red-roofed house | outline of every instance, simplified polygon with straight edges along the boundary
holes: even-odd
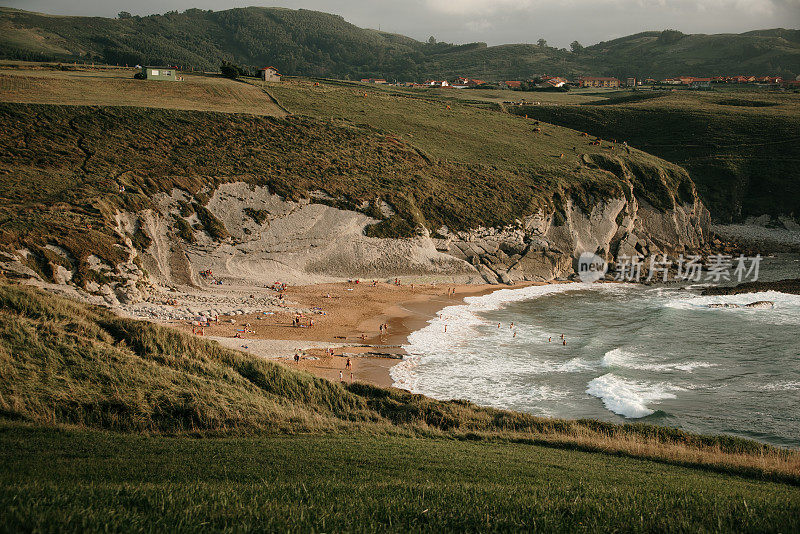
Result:
[[[263,81],[270,81],[277,82],[281,81],[281,76],[278,71],[275,67],[270,66],[265,68],[260,69],[261,77]]]

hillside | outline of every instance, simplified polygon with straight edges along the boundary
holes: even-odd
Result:
[[[263,528],[345,528],[354,521],[382,529],[486,529],[486,521],[498,530],[524,525],[538,529],[653,529],[733,526],[758,530],[792,531],[798,527],[800,467],[796,453],[737,438],[701,436],[655,426],[542,419],[523,414],[479,407],[464,401],[441,402],[397,390],[385,390],[361,384],[336,384],[151,323],[131,320],[35,290],[0,282],[0,499],[6,512],[0,521],[3,530],[59,525],[59,530],[148,530],[152,528],[219,529],[253,521]]]
[[[447,96],[372,88],[339,82],[297,80],[266,87],[202,76],[167,84],[87,74],[93,72],[17,68],[0,77],[0,83],[26,89],[4,92],[1,97],[13,101],[59,101],[61,105],[0,103],[0,124],[9,135],[3,138],[0,226],[1,267],[22,276],[78,286],[114,305],[138,302],[149,284],[198,284],[200,271],[211,269],[237,280],[262,286],[266,279],[333,280],[404,275],[458,276],[465,282],[509,283],[524,280],[548,280],[573,274],[573,257],[588,247],[612,258],[633,246],[646,255],[673,250],[699,250],[707,245],[708,217],[689,176],[681,168],[637,150],[595,144],[579,132],[500,112],[499,104],[487,101],[459,101]],[[211,109],[242,109],[241,95],[248,95],[247,114],[162,109],[193,104],[185,91],[214,92],[217,99],[199,102]],[[120,106],[87,107],[95,95]],[[102,91],[110,81],[125,85],[122,91]],[[277,105],[295,115],[272,118]]]
[[[766,74],[795,77],[800,71],[800,31],[779,29],[754,31],[741,34],[685,35],[674,31],[646,32],[585,47],[580,53],[528,44],[516,44],[488,47],[483,43],[456,45],[445,43],[427,44],[399,35],[358,28],[340,17],[315,11],[252,7],[215,12],[196,9],[150,16],[119,19],[53,16],[0,7],[0,58],[45,61],[82,61],[124,65],[147,64],[168,64],[203,70],[217,70],[222,60],[232,61],[254,68],[273,65],[286,74],[356,79],[372,77],[407,80],[461,76],[471,76],[493,81],[525,78],[544,73],[573,77],[580,75],[647,76]]]
[[[574,105],[522,107],[512,111],[571,128],[579,128],[605,139],[625,140],[631,145],[679,165],[688,170],[715,219],[726,222],[765,215],[800,217],[800,184],[797,171],[800,155],[798,132],[800,132],[800,99],[795,95],[772,95],[754,92],[724,93],[717,92],[703,93],[684,91],[673,93],[639,91],[633,94],[624,93],[607,101]]]

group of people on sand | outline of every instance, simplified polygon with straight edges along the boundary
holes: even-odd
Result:
[[[296,314],[292,320],[292,326],[297,327],[310,328],[314,326],[314,322],[311,317],[307,317],[302,314]]]
[[[267,288],[280,293],[285,292],[288,287],[287,283],[283,283],[277,281]]]
[[[387,323],[382,323],[379,327],[380,336],[383,337],[388,334],[389,326]]]

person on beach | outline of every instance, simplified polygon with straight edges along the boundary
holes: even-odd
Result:
[[[299,363],[300,359],[300,356],[298,352],[295,352],[294,359],[295,363]]]
[[[340,382],[343,381],[343,372],[341,371],[339,371],[339,378]]]
[[[347,358],[346,361],[346,369],[348,369],[348,370],[352,368],[352,364],[350,358]]]
[[[352,371],[350,374],[350,382],[352,383],[354,378],[353,375]]]
[[[445,324],[444,327],[444,333],[447,333],[447,324]]]

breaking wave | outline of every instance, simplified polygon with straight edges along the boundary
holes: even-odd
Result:
[[[620,378],[612,373],[607,373],[589,382],[586,393],[601,399],[606,408],[619,415],[629,418],[643,418],[656,412],[647,405],[663,400],[677,398],[673,392],[681,389],[666,383],[651,383]]]

